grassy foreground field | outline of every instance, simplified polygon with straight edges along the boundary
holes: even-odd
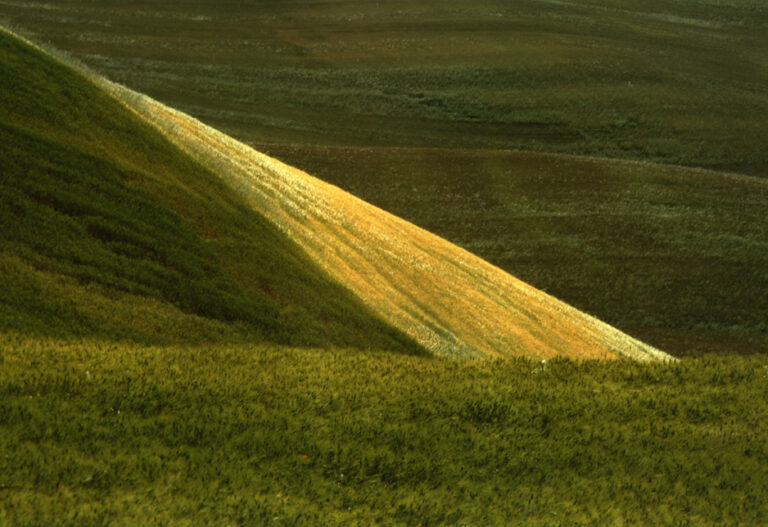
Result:
[[[709,358],[662,365],[613,362],[460,361],[340,350],[305,350],[266,346],[198,346],[146,347],[108,342],[35,339],[4,333],[0,339],[0,524],[7,525],[413,525],[761,525],[768,522],[768,424],[768,360]]]

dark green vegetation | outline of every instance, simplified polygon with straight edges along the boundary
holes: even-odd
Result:
[[[277,157],[294,159],[308,171],[458,244],[520,278],[650,344],[678,356],[705,353],[768,353],[768,180],[668,166],[502,151],[450,151],[439,149],[350,149],[319,147],[278,147],[266,145],[263,150]]]
[[[117,80],[244,139],[258,142],[369,146],[447,146],[459,148],[510,148],[654,160],[698,166],[725,167],[755,174],[768,174],[768,156],[763,139],[768,133],[768,6],[754,0],[647,0],[630,4],[605,1],[499,0],[330,0],[278,2],[219,0],[141,2],[70,0],[57,3],[0,1],[0,14]]]
[[[655,345],[679,355],[706,352],[764,353],[768,350],[766,266],[766,186],[757,182],[666,168],[504,154],[499,149],[517,149],[649,160],[735,171],[757,176],[768,175],[768,60],[768,6],[751,0],[651,0],[620,4],[605,1],[493,0],[226,2],[209,0],[157,3],[72,0],[54,3],[33,0],[26,2],[0,1],[0,15],[117,80],[164,101],[445,237],[527,281]]]
[[[416,351],[420,348],[376,318],[348,292],[331,281],[295,245],[240,200],[235,193],[83,77],[5,33],[0,33],[0,262],[0,328],[42,335],[87,335],[154,342],[210,340],[253,340],[311,346],[343,345],[353,347]]]
[[[378,521],[384,525],[762,525],[768,522],[768,420],[768,362],[764,359],[697,359],[673,365],[553,361],[545,365],[525,360],[499,362],[432,359],[344,350],[316,351],[260,346],[209,346],[149,348],[98,343],[65,344],[49,339],[31,341],[5,334],[0,349],[0,525],[371,525]]]

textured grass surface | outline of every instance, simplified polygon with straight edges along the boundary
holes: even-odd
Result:
[[[440,238],[320,180],[270,158],[187,116],[126,88],[104,81],[103,85],[194,158],[221,176],[257,211],[272,221],[341,284],[349,289],[386,321],[411,337],[433,353],[463,356],[507,356],[593,358],[629,357],[640,360],[667,360],[668,356],[537,290],[475,256]]]
[[[2,334],[0,350],[0,525],[374,525],[716,525],[762,525],[767,522],[768,464],[768,364],[764,358],[690,359],[671,365],[606,362],[461,361],[339,350],[305,350],[259,346],[201,346],[145,347],[94,341],[64,343]]]
[[[419,352],[424,350],[377,318],[351,294],[330,280],[302,251],[219,180],[87,79],[4,32],[0,32],[0,243],[0,327],[31,333],[66,336],[81,334],[155,342],[213,340],[251,340],[319,346],[338,345]]]
[[[768,353],[768,225],[768,183],[762,179],[652,164],[514,152],[431,149],[347,148],[263,145],[265,151],[455,243],[529,283],[653,345],[679,356],[704,353]]]

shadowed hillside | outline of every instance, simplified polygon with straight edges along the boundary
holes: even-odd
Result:
[[[64,336],[87,335],[148,341],[251,340],[313,346],[339,345],[421,352],[420,347],[382,322],[348,292],[334,283],[295,245],[208,170],[199,165],[87,79],[0,30],[0,270],[0,328],[26,333]]]

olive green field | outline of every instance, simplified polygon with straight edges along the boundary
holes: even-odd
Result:
[[[676,364],[554,360],[544,364],[526,359],[471,361],[344,349],[303,349],[261,345],[201,345],[143,346],[96,339],[69,341],[4,333],[0,350],[0,525],[176,525],[763,525],[768,519],[766,464],[768,460],[768,362],[765,357],[689,359]]]

